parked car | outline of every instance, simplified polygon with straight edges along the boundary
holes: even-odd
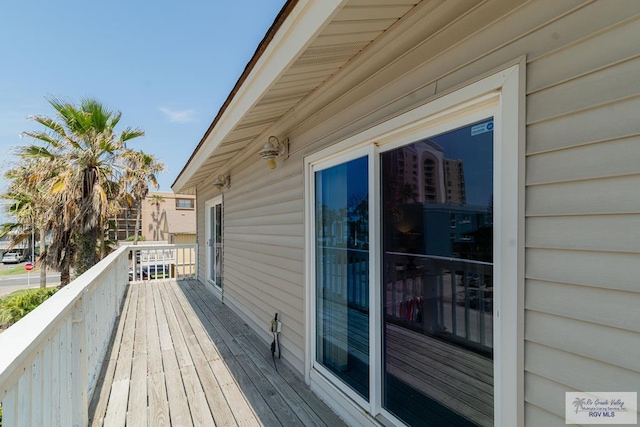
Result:
[[[171,278],[171,270],[170,265],[166,264],[159,264],[153,265],[137,266],[137,272],[135,280],[145,280],[154,279]],[[131,266],[129,269],[129,281],[134,280],[133,269]]]
[[[18,252],[8,252],[3,255],[2,259],[2,263],[5,264],[19,263],[23,261],[24,261],[25,257],[24,255]]]

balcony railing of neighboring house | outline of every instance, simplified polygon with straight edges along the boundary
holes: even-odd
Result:
[[[55,294],[36,309],[0,335],[0,399],[3,411],[3,424],[8,426],[39,425],[87,426],[89,405],[119,315],[128,282],[137,267],[147,267],[150,273],[145,280],[161,280],[160,271],[164,272],[165,264],[170,278],[196,278],[196,245],[155,245],[151,246],[127,246],[121,247]]]

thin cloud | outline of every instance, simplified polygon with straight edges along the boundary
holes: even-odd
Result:
[[[169,122],[180,123],[186,123],[195,121],[195,110],[189,109],[191,110],[173,110],[166,107],[160,107],[159,110],[164,113],[167,118]]]

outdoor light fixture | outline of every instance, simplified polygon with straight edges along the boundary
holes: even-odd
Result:
[[[230,186],[230,175],[222,176],[224,175],[220,175],[214,180],[213,185],[216,190],[220,191],[224,188],[229,188]]]
[[[271,169],[276,169],[276,159],[287,159],[289,152],[289,142],[286,137],[282,142],[276,136],[270,136],[267,142],[259,153],[262,158],[267,161],[267,166]]]

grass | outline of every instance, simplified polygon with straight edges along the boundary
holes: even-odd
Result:
[[[2,271],[0,271],[0,276],[22,275],[27,274],[27,272],[24,268],[24,265],[20,264],[16,265],[15,264],[15,268],[10,270],[9,269]],[[37,273],[39,272],[39,268],[33,268],[35,269],[31,270],[31,274]]]
[[[19,290],[0,298],[0,327],[8,327],[15,323],[37,307],[57,291],[55,287],[27,289]]]

